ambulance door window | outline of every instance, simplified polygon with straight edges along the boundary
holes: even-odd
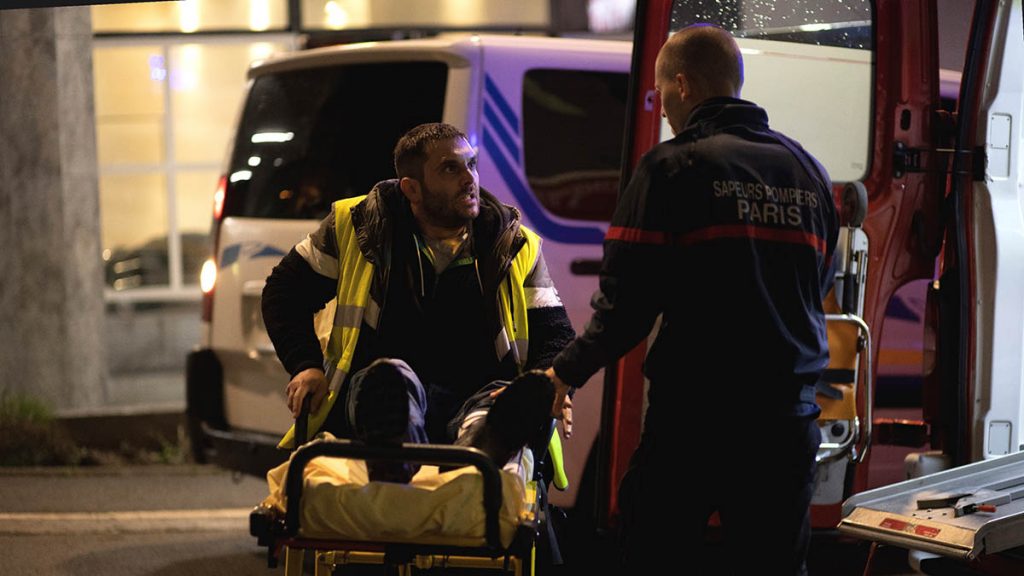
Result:
[[[859,180],[867,174],[871,145],[873,78],[873,55],[872,6],[870,0],[675,0],[671,15],[671,32],[701,21],[717,25],[733,33],[742,50],[745,66],[745,79],[742,97],[766,108],[772,127],[794,138],[821,161],[835,182]],[[663,122],[661,133],[662,141],[673,136],[667,122]]]

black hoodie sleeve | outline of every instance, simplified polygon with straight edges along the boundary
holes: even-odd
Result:
[[[524,286],[529,294],[527,312],[527,317],[530,333],[530,341],[525,370],[538,369],[542,370],[550,367],[555,356],[571,342],[576,335],[549,273],[543,254],[541,249],[534,268],[525,280]]]
[[[273,270],[266,282],[262,297],[262,314],[268,334],[282,363],[289,374],[293,376],[305,369],[323,367],[323,355],[313,325],[312,316],[336,295],[337,280],[318,274],[297,251],[293,248]]]

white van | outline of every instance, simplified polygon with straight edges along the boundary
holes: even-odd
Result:
[[[479,183],[505,203],[518,206],[527,225],[544,237],[546,261],[578,332],[590,316],[589,299],[595,288],[603,238],[618,192],[632,44],[626,42],[530,37],[461,35],[453,37],[340,46],[291,54],[252,66],[247,96],[216,198],[214,226],[214,258],[205,267],[202,343],[189,357],[187,375],[188,414],[196,457],[259,475],[288,455],[274,447],[292,422],[283,392],[289,377],[280,364],[264,328],[260,310],[264,282],[274,265],[326,215],[333,200],[367,193],[376,181],[393,177],[392,148],[402,134],[419,123],[443,121],[462,128],[479,151]],[[576,398],[577,423],[565,454],[571,490],[553,498],[554,503],[571,504],[600,421],[603,376],[599,373]]]

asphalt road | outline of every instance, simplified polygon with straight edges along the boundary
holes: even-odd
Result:
[[[191,576],[283,574],[283,570],[268,570],[261,551],[256,547],[253,539],[240,528],[233,531],[197,532],[167,532],[132,534],[68,534],[33,536],[0,536],[0,549],[4,558],[0,567],[0,573],[14,575],[48,575],[87,576],[108,575]]]
[[[267,575],[283,574],[283,569],[267,569],[264,552],[248,533],[248,513],[266,494],[265,481],[250,477],[239,477],[213,467],[189,465],[174,466],[152,465],[85,468],[0,469],[0,576],[47,575],[69,576],[132,575],[160,576]],[[868,545],[818,533],[812,542],[809,566],[812,575],[854,576],[863,573]],[[873,572],[876,576],[907,574],[904,552],[890,548],[877,554]],[[682,573],[700,573],[698,566],[686,568],[677,564]]]
[[[208,466],[167,466],[153,465],[100,468],[0,469],[0,575],[54,575],[95,576],[100,574],[161,576],[252,575],[284,573],[267,568],[263,552],[248,533],[248,511],[266,495],[266,484],[257,478],[235,476]]]

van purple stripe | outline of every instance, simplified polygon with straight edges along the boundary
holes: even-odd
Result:
[[[498,108],[507,121],[513,132],[518,136],[520,133],[518,119],[512,108],[505,99],[500,92],[490,75],[485,75],[485,91]]]
[[[495,131],[509,153],[515,160],[517,165],[521,165],[518,145],[509,133],[508,133],[492,107],[489,101],[484,101],[484,116],[489,121],[491,129]]]

